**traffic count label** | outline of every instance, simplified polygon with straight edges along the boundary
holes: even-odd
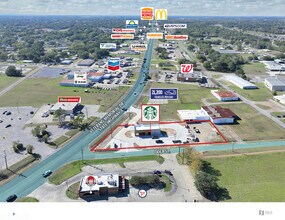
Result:
[[[155,33],[147,33],[147,39],[163,39],[163,33],[157,33],[153,32]]]
[[[167,40],[188,40],[188,35],[166,35],[165,38]]]
[[[181,73],[187,74],[188,73],[193,73],[194,69],[194,68],[193,64],[181,64]]]
[[[111,37],[111,39],[134,39],[134,34],[112,34]]]
[[[144,122],[159,122],[160,120],[160,105],[156,105],[158,104],[154,105],[142,105],[141,108],[141,121]]]
[[[164,24],[164,28],[167,29],[186,29],[187,28],[187,24]]]
[[[77,102],[77,103],[81,102],[81,97],[77,96],[59,96],[58,98],[58,102]]]
[[[151,92],[150,96],[152,100],[162,100],[160,99],[169,100],[177,100],[178,98],[178,89],[176,88],[151,88]]]
[[[141,20],[153,20],[154,14],[154,8],[152,7],[142,7],[141,10]]]

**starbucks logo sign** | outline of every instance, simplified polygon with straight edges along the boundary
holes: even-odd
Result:
[[[159,105],[142,105],[142,120],[140,121],[145,122],[159,122]]]

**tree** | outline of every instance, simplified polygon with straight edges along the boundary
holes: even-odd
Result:
[[[45,143],[48,143],[49,137],[49,135],[48,134],[44,134],[42,138]]]
[[[184,64],[192,64],[192,62],[191,61],[184,58],[182,58],[178,60],[179,65]]]
[[[76,116],[71,123],[73,126],[77,127],[81,127],[82,123],[84,119],[84,115],[82,114],[80,114]]]
[[[195,46],[191,44],[189,45],[188,45],[187,49],[191,51],[195,48]]]
[[[58,118],[59,124],[60,125],[62,125],[63,124],[66,112],[66,110],[64,110],[61,108],[57,109],[54,113],[54,117],[57,118]]]
[[[8,76],[16,77],[20,77],[22,76],[22,72],[21,70],[17,70],[15,66],[10,66],[6,69],[5,74]]]
[[[196,174],[201,170],[202,166],[202,160],[200,159],[194,159],[196,160],[192,160],[191,163],[190,167],[194,172]]]
[[[208,198],[212,196],[217,188],[218,188],[217,182],[217,178],[216,177],[205,172],[199,172],[195,177],[195,181],[194,183],[197,189],[204,197]]]
[[[211,62],[207,61],[203,63],[204,68],[208,69],[206,70],[211,70],[212,66],[211,67]]]
[[[29,154],[33,154],[34,147],[32,146],[34,145],[28,145],[26,146],[27,150],[28,155]]]
[[[41,133],[41,129],[42,130],[40,125],[37,125],[36,127],[31,130],[33,131],[31,131],[33,136],[36,137],[40,137]]]
[[[277,95],[277,91],[273,90],[275,91],[272,91],[272,95],[275,96]]]
[[[23,150],[24,150],[24,148],[23,144],[19,141],[13,141],[13,147],[12,145],[14,152],[16,152],[17,153]]]

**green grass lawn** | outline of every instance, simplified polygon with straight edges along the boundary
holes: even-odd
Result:
[[[5,75],[1,74],[0,75],[0,91],[1,91],[13,83],[20,79],[22,78],[20,77],[9,77]]]
[[[77,182],[75,183],[68,187],[68,188],[66,192],[66,196],[71,199],[76,200],[79,198],[78,191],[80,183],[81,182]]]
[[[261,104],[255,104],[262,109],[267,110],[271,109],[269,106]]]
[[[68,140],[70,138],[64,135],[63,135],[59,137],[52,142],[57,146],[61,145],[62,144]]]
[[[22,197],[24,198],[17,199],[16,202],[39,202],[39,200],[33,197]]]
[[[238,120],[238,124],[232,125],[224,125],[226,126],[230,126],[236,133],[239,136],[244,140],[247,141],[260,140],[283,139],[285,138],[284,134],[284,130],[272,121],[266,117],[260,114],[251,107],[245,104],[221,104],[221,106],[229,108],[242,120]]]
[[[164,192],[169,192],[172,188],[172,186],[170,180],[168,176],[164,174],[161,174],[161,178],[160,178],[162,182],[164,182],[165,183]]]
[[[179,92],[179,99],[177,100],[171,100],[167,103],[169,104],[160,105],[161,109],[161,121],[174,120],[179,120],[179,118],[177,114],[177,110],[185,110],[189,109],[194,110],[200,109],[203,104],[204,103],[200,100],[203,98],[213,98],[213,95],[211,94],[211,90],[206,88],[202,88],[197,85],[191,84],[171,84],[157,83],[153,83],[151,87],[154,88],[178,88]]]
[[[59,169],[54,172],[48,179],[49,179],[50,183],[57,185],[58,185],[70,178],[80,173],[83,166],[89,165],[89,166],[93,165],[108,164],[115,164],[113,163],[119,164],[123,164],[127,162],[149,161],[150,161],[154,160],[161,164],[164,162],[164,158],[160,156],[152,155],[148,155],[150,156],[142,156],[130,157],[122,158],[106,159],[88,160],[80,161],[75,161],[71,163],[65,165]]]
[[[259,62],[255,63],[252,63],[246,64],[242,66],[245,73],[246,75],[250,74],[248,75],[255,74],[260,74],[258,75],[264,74],[262,75],[266,74],[266,69],[264,64]]]
[[[263,83],[256,83],[256,87],[257,85],[258,89],[251,89],[247,90],[241,89],[238,87],[232,84],[229,85],[231,85],[230,88],[247,99],[251,100],[252,101],[265,101],[273,97],[272,93],[268,88],[267,89]]]
[[[228,190],[231,198],[226,201],[235,202],[285,202],[285,192],[284,188],[285,178],[285,171],[284,173],[285,165],[285,152],[281,153],[276,153],[257,155],[251,155],[230,157],[218,158],[210,158],[205,160],[209,162],[213,168],[220,171],[221,175],[219,177],[219,186],[224,187]]]
[[[71,87],[67,87],[59,86],[59,82],[63,79],[61,78],[31,78],[27,79],[12,90],[0,97],[0,107],[9,106],[31,106],[38,107],[46,103],[53,103],[57,102],[57,96],[81,96],[82,104],[98,104],[98,100],[102,100],[100,102],[103,111],[108,108],[120,98],[131,87],[122,87],[119,91],[107,90],[100,91],[96,89],[90,89],[91,93],[84,93],[85,88]],[[74,90],[79,91],[74,93]]]

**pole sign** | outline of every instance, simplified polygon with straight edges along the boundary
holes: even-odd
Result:
[[[152,100],[162,99],[169,100],[177,100],[178,98],[178,89],[176,88],[151,88],[151,92],[150,96]]]

